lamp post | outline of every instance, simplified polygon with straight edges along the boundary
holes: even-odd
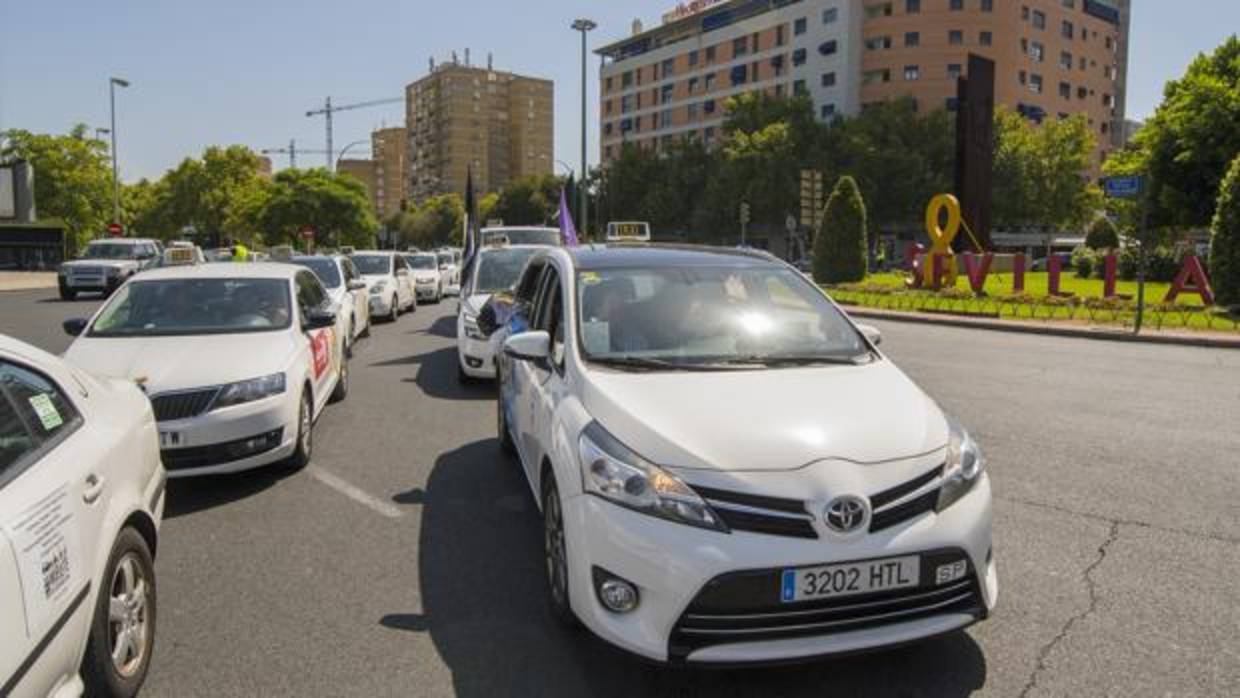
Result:
[[[123,88],[129,87],[130,83],[126,80],[112,76],[109,80],[111,123],[110,133],[114,191],[113,223],[120,224],[120,187],[118,169],[118,159],[116,143],[115,87],[119,86]]]
[[[581,160],[580,171],[582,172],[580,188],[580,208],[579,217],[581,221],[582,233],[587,234],[588,224],[588,193],[585,181],[588,172],[587,161],[587,33],[597,27],[597,23],[588,19],[582,18],[574,21],[571,28],[581,33]]]
[[[111,129],[106,128],[94,127],[95,140],[102,140],[102,136],[107,135],[111,133]]]
[[[364,144],[369,142],[369,139],[361,139],[347,144],[340,152],[335,161],[335,171],[339,172],[340,163],[343,159],[347,151],[351,148],[358,145]]]

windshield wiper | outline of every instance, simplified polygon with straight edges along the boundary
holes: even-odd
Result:
[[[719,364],[713,364],[678,362],[646,357],[624,356],[615,356],[613,357],[590,357],[589,361],[603,365],[622,369],[641,370],[709,371],[721,370]]]
[[[847,357],[812,355],[752,355],[719,360],[717,363],[729,365],[793,366],[822,365],[858,365],[863,362],[860,357]]]

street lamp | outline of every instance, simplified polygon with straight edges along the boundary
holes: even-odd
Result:
[[[580,213],[579,217],[582,225],[582,233],[586,233],[588,227],[587,192],[585,181],[588,172],[587,159],[587,33],[597,27],[597,23],[588,19],[582,18],[574,21],[570,28],[581,33],[581,158]]]
[[[95,136],[95,140],[102,140],[102,135],[107,135],[111,133],[111,129],[107,128],[96,127],[94,130]]]
[[[361,139],[347,144],[340,152],[335,162],[335,171],[339,172],[340,163],[344,157],[345,153],[352,147],[363,144],[368,143],[370,139]]]
[[[111,138],[111,148],[114,190],[113,223],[120,224],[120,187],[118,169],[118,160],[116,144],[115,88],[119,86],[125,89],[131,85],[128,81],[120,78],[110,77],[109,82],[111,120],[110,134]]]

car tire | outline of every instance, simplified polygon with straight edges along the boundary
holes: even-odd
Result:
[[[86,687],[86,695],[114,698],[129,698],[137,695],[147,675],[153,651],[157,617],[156,586],[152,555],[146,540],[132,527],[127,526],[120,531],[109,557],[90,624],[86,650],[82,660],[81,671]],[[115,650],[123,641],[128,647],[121,655],[121,661],[114,659]],[[111,617],[116,604],[118,618]]]
[[[388,319],[391,322],[397,322],[400,312],[399,301],[397,296],[393,295],[391,299],[390,312]]]
[[[59,290],[59,296],[62,301],[72,301],[76,300],[77,295],[75,291],[62,286]]]
[[[366,323],[363,328],[361,332],[358,336],[360,338],[367,338],[370,336],[371,326],[371,320],[368,315]]]
[[[496,409],[497,437],[501,451],[508,455],[516,455],[516,447],[508,427],[506,414],[503,407],[502,386],[502,380],[497,373],[497,392]]]
[[[549,470],[545,475],[542,485],[542,499],[544,543],[544,565],[547,581],[547,593],[549,609],[554,619],[562,626],[568,628],[578,628],[579,623],[571,607],[568,579],[568,563],[561,502],[553,475]]]
[[[343,401],[347,397],[349,389],[349,362],[346,356],[341,363],[339,376],[336,384],[329,398],[329,402],[336,403]]]
[[[293,470],[299,470],[305,467],[310,461],[313,451],[313,406],[309,390],[303,390],[298,418],[298,430],[295,450],[286,462],[289,468]]]

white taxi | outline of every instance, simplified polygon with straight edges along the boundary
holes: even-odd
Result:
[[[323,284],[331,300],[339,306],[346,339],[346,348],[351,348],[355,339],[368,335],[371,326],[370,307],[368,296],[366,291],[367,285],[348,256],[342,255],[306,255],[289,257],[289,261],[312,270]]]
[[[66,320],[64,330],[75,337],[64,358],[91,371],[136,382],[149,395],[158,422],[162,458],[170,477],[235,472],[284,461],[294,468],[304,466],[311,458],[313,424],[327,403],[345,398],[348,388],[348,364],[338,309],[312,271],[283,263],[257,263],[241,265],[209,264],[166,268],[149,272],[128,282],[90,319]]]
[[[160,460],[156,425],[149,402],[130,381],[99,379],[33,347],[0,335],[0,695],[16,698],[81,695],[132,696],[142,687],[154,648],[157,588],[153,563],[164,506],[165,476]]]
[[[482,248],[468,268],[468,278],[462,280],[457,324],[458,378],[463,384],[478,379],[490,379],[495,377],[494,358],[503,333],[497,332],[489,335],[478,327],[478,316],[493,294],[507,292],[519,279],[527,261],[537,252],[547,247],[539,245],[507,245],[494,241],[491,246]]]
[[[441,302],[445,289],[445,272],[441,271],[438,260],[439,256],[434,253],[411,252],[404,255],[405,260],[411,271],[415,290],[419,303],[424,299],[436,303]]]
[[[999,589],[991,535],[991,489],[983,458],[973,438],[877,349],[878,330],[853,324],[815,285],[790,266],[763,254],[708,248],[597,245],[546,251],[530,261],[513,301],[528,329],[508,333],[499,367],[497,423],[500,445],[517,455],[543,514],[548,599],[557,619],[582,622],[606,641],[655,661],[716,666],[795,661],[904,644],[960,630],[989,616]]]
[[[371,316],[384,317],[390,321],[396,321],[401,311],[417,309],[417,298],[404,256],[400,252],[384,251],[355,251],[349,256],[367,285]]]

